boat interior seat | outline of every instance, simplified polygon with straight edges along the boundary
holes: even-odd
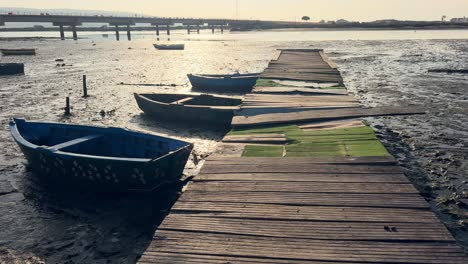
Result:
[[[186,98],[175,101],[169,104],[177,104],[175,105],[179,104],[183,104],[190,101],[194,99],[194,97],[186,97]]]
[[[86,136],[78,138],[68,141],[52,146],[46,148],[49,150],[55,151],[59,150],[73,146],[101,138],[104,135],[89,135],[87,136]]]

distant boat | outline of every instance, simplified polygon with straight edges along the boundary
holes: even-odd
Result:
[[[10,56],[27,55],[36,55],[36,50],[34,49],[0,49],[0,52],[5,56]]]
[[[153,44],[156,49],[161,50],[183,50],[185,49],[185,45],[183,44]]]
[[[131,131],[119,128],[108,128],[57,123],[31,122],[20,119],[14,119],[10,124],[10,130],[13,137],[20,147],[32,169],[42,176],[57,184],[75,187],[81,189],[105,192],[150,191],[154,190],[169,183],[173,183],[179,180],[192,149],[194,145],[183,141]]]
[[[24,74],[24,64],[22,63],[0,63],[0,76],[3,75],[9,75]]]
[[[241,99],[228,97],[222,97],[203,94],[200,95],[196,94],[135,94],[136,100],[139,106],[146,114],[159,119],[182,122],[193,124],[215,124],[230,125],[235,110],[238,110],[241,103]]]
[[[250,92],[255,85],[257,80],[259,77],[259,73],[252,73],[250,74],[233,74],[227,75],[205,74],[189,74],[187,75],[191,83],[193,88],[197,90],[204,91],[211,91],[229,93]]]

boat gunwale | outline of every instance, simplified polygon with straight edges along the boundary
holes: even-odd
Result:
[[[15,119],[9,123],[10,131],[15,141],[19,144],[23,146],[27,147],[31,149],[43,151],[53,154],[73,157],[86,158],[97,160],[122,161],[144,163],[149,163],[158,161],[163,159],[169,156],[189,148],[193,148],[193,143],[188,142],[175,139],[171,140],[176,140],[184,143],[187,145],[172,151],[171,151],[159,157],[153,159],[149,158],[145,159],[141,158],[127,158],[107,156],[101,156],[61,151],[59,150],[47,149],[47,147],[37,145],[30,142],[23,137],[20,132],[16,123],[16,120],[23,120],[26,122],[30,122],[23,119]],[[90,126],[82,125],[86,127],[106,129],[110,129],[121,130],[128,133],[134,133],[165,138],[168,138],[158,135],[153,135],[121,128],[113,127],[106,127]],[[37,122],[37,123],[57,125],[64,125],[60,123],[49,122]],[[79,126],[81,125],[76,125],[70,124],[70,126]]]
[[[156,101],[151,99],[145,96],[146,95],[151,95],[152,93],[138,93],[134,93],[135,97],[137,97],[137,101],[139,99],[147,101],[151,103],[152,103],[164,106],[173,107],[184,107],[190,109],[190,108],[197,109],[203,109],[201,108],[221,111],[233,111],[240,110],[241,103],[240,102],[238,106],[221,106],[199,105],[193,105],[165,103],[166,102]],[[187,95],[187,97],[194,96],[200,96],[204,94],[179,94],[182,95]],[[242,99],[236,98],[225,97],[219,96],[212,96],[214,97],[228,99],[237,99],[241,100]],[[232,109],[228,109],[225,107],[232,107]],[[157,94],[159,93],[154,93],[152,94]]]

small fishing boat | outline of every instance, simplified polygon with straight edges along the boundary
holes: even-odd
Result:
[[[241,103],[241,99],[228,97],[222,97],[203,94],[135,94],[136,101],[140,108],[146,114],[159,119],[172,121],[173,120],[181,121],[192,124],[207,124],[230,125],[234,112],[239,109]]]
[[[119,128],[109,128],[58,123],[31,122],[21,119],[14,119],[10,124],[10,130],[13,137],[20,147],[33,171],[44,177],[51,182],[59,185],[81,189],[102,192],[116,192],[153,191],[167,184],[177,182],[180,178],[193,146],[192,144],[183,141],[131,131]]]
[[[185,49],[185,45],[183,44],[153,44],[156,49],[161,50],[183,50]]]
[[[34,49],[0,49],[0,52],[5,56],[10,56],[27,55],[36,55],[36,50]]]
[[[24,64],[22,63],[0,63],[0,76],[3,75],[11,75],[24,74]]]
[[[199,90],[213,91],[220,92],[229,93],[250,92],[256,83],[256,82],[259,77],[259,73],[254,73],[250,74],[235,74],[225,75],[203,74],[189,74],[187,75],[194,89]]]

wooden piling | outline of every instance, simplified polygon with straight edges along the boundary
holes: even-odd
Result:
[[[156,36],[159,36],[160,34],[160,32],[159,25],[156,25]]]
[[[130,25],[127,25],[127,35],[128,41],[131,41],[131,34]]]
[[[116,40],[119,41],[120,40],[119,27],[118,25],[115,25],[116,36]]]
[[[85,75],[83,75],[83,96],[84,98],[88,97],[87,86],[87,76]]]
[[[73,39],[74,40],[78,40],[77,31],[76,30],[76,26],[74,25],[72,25]]]
[[[60,36],[61,40],[65,40],[65,36],[64,27],[65,26],[61,25],[59,27],[60,32]]]
[[[68,97],[66,97],[66,103],[64,116],[65,114],[65,116],[69,116],[71,114],[70,107],[70,98]]]
[[[187,34],[191,34],[191,30],[190,25],[187,25]]]
[[[169,36],[171,34],[170,31],[170,26],[171,25],[167,24],[167,35]]]
[[[200,26],[201,25],[197,24],[197,34],[200,34]]]

